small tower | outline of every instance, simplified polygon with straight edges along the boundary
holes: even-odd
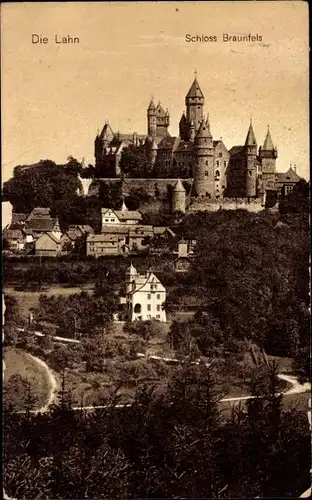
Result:
[[[164,137],[164,136],[168,135],[168,129],[170,118],[168,110],[165,112],[160,102],[159,102],[156,108],[156,135],[160,137]]]
[[[245,149],[245,193],[246,197],[257,197],[257,143],[255,137],[251,120],[244,147]]]
[[[277,149],[273,146],[272,137],[271,139],[270,128],[268,124],[268,128],[265,140],[263,146],[259,148],[259,157],[261,162],[262,168],[262,173],[274,173],[275,175],[276,169],[276,159],[278,155]]]
[[[195,78],[185,98],[186,110],[186,120],[189,126],[192,120],[195,126],[195,131],[197,132],[203,119],[204,96],[201,90],[197,81],[196,72],[195,74]]]
[[[148,124],[147,131],[147,135],[151,137],[155,137],[156,135],[156,127],[157,129],[156,120],[156,108],[153,99],[152,99],[148,107],[147,112],[147,120]]]
[[[203,120],[195,137],[194,158],[194,166],[193,179],[194,177],[193,187],[195,194],[200,197],[214,197],[214,149],[212,136],[210,130],[210,126],[209,121],[205,121]]]
[[[137,275],[137,271],[135,267],[132,265],[132,261],[130,265],[126,270],[125,275],[126,290],[126,294],[128,294],[133,290],[135,283],[135,279]]]
[[[180,212],[185,213],[186,209],[186,192],[184,187],[180,179],[178,179],[173,188],[172,193],[172,212]]]
[[[122,206],[120,210],[123,212],[128,211],[128,209],[125,203],[125,199],[123,198]]]

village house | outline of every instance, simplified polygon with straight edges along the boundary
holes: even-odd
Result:
[[[59,222],[57,218],[52,218],[50,214],[50,208],[44,208],[38,207],[33,209],[26,219],[25,224],[25,229],[27,230],[27,234],[35,239],[39,238],[43,234],[49,232],[53,232],[58,239],[60,239],[62,235],[60,228]]]
[[[176,272],[187,272],[190,267],[192,260],[193,253],[194,243],[193,241],[188,241],[181,239],[178,243],[178,249],[177,253],[179,255],[173,260],[172,265]]]
[[[109,208],[101,208],[101,215],[102,229],[107,226],[114,225],[135,225],[142,221],[142,214],[138,211],[129,211],[126,206],[124,200],[122,206],[120,210],[116,210]]]
[[[164,308],[164,304],[166,299],[166,290],[160,281],[150,269],[144,274],[139,274],[134,266],[132,264],[127,268],[125,277],[126,287],[126,304],[128,317],[130,321],[134,321],[138,320],[143,321],[147,321],[155,319],[161,322],[166,322],[166,313]]]
[[[46,257],[55,257],[61,254],[61,241],[59,236],[53,232],[44,232],[39,236],[35,242],[35,255]]]

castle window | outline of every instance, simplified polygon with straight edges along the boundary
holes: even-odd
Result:
[[[220,158],[222,158],[222,152],[220,152],[219,155]]]
[[[219,161],[216,161],[216,166],[219,167]]]
[[[205,177],[208,177],[208,171],[205,171]]]
[[[220,171],[218,170],[217,169],[215,173],[216,177],[220,177]]]
[[[252,176],[252,172],[250,170],[249,172],[249,176]]]
[[[208,160],[206,160],[205,164],[208,165]]]
[[[224,167],[226,167],[226,161],[224,161]]]

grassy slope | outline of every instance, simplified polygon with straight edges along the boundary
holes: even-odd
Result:
[[[5,364],[5,368],[3,384],[5,390],[6,384],[13,375],[17,374],[31,383],[31,389],[32,393],[36,398],[36,407],[41,408],[46,402],[50,387],[49,380],[45,369],[34,361],[27,353],[19,349],[9,347],[11,348],[4,348],[3,352],[3,356]],[[20,400],[19,405],[22,403]]]

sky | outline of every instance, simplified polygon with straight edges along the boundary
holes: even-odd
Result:
[[[258,145],[263,144],[268,123],[274,144],[278,149],[277,171],[284,171],[296,163],[298,174],[309,179],[308,36],[308,4],[302,1],[224,2],[147,2],[81,3],[2,3],[1,27],[2,177],[3,182],[10,178],[16,165],[34,163],[42,159],[50,159],[58,163],[65,163],[68,155],[94,165],[94,141],[97,131],[108,121],[114,131],[146,133],[146,110],[152,96],[170,111],[170,135],[178,135],[178,124],[185,106],[184,99],[197,71],[197,78],[205,97],[205,113],[209,113],[212,133],[215,139],[222,137],[227,148],[244,143],[251,116]],[[223,32],[232,35],[262,36],[262,42],[223,42]],[[186,42],[186,34],[218,36],[218,42]],[[80,44],[55,44],[54,35],[78,37]],[[48,44],[32,43],[33,33],[48,38]]]

